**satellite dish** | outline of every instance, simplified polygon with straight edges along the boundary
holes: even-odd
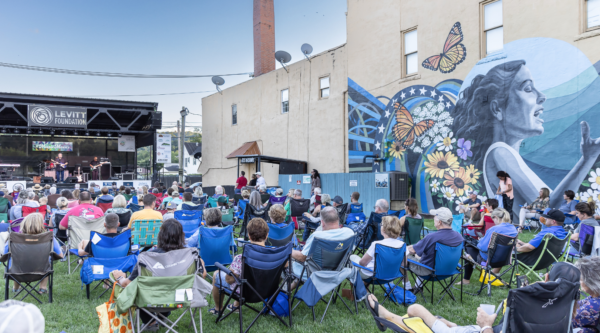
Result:
[[[313,52],[313,48],[310,44],[306,43],[301,46],[301,50],[302,52],[309,61],[309,62],[311,61],[309,57],[308,56]]]
[[[225,82],[225,81],[222,77],[218,76],[213,76],[212,78],[212,82],[215,84],[218,91],[218,92],[222,94],[222,92],[220,88],[219,87],[223,85]]]
[[[275,53],[275,57],[277,61],[279,61],[286,71],[287,72],[289,72],[285,64],[290,62],[291,60],[291,55],[288,53],[284,51],[278,51]]]

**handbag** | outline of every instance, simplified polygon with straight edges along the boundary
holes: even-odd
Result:
[[[128,313],[118,314],[116,310],[116,303],[114,300],[115,289],[117,285],[115,281],[109,301],[100,305],[96,309],[99,318],[100,324],[98,333],[132,333],[132,324],[128,315]]]

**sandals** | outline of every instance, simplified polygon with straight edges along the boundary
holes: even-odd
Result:
[[[23,289],[24,288],[20,288],[16,289],[12,288],[12,292],[14,293],[18,293],[22,291]]]
[[[218,316],[220,312],[215,308],[214,307],[212,308],[209,310],[208,309],[208,313],[213,315]]]
[[[47,294],[48,292],[48,290],[46,289],[40,288],[38,292],[40,294]]]
[[[236,307],[232,304],[229,304],[227,307],[227,310],[234,312],[238,312],[239,311],[239,307],[240,306]]]
[[[366,306],[369,310],[374,318],[375,319],[379,318],[379,304],[376,300],[374,303],[375,308],[371,307],[369,300],[369,296],[373,294],[369,294],[365,299]],[[380,331],[386,331],[387,328],[382,324],[379,321],[375,320],[377,326]]]

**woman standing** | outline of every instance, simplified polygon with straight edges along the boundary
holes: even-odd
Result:
[[[512,208],[514,200],[514,196],[512,180],[509,175],[509,174],[503,171],[498,171],[497,176],[500,181],[496,194],[502,195],[503,199],[503,208],[508,211],[512,221]]]
[[[314,193],[315,188],[322,188],[321,184],[321,180],[319,172],[315,169],[313,169],[311,173],[311,195],[315,194]]]
[[[549,205],[550,197],[549,199],[550,192],[548,188],[545,187],[539,190],[539,197],[529,205],[522,207],[519,214],[519,231],[523,229],[524,220],[534,218],[539,219],[540,215],[537,211],[539,210],[544,211]]]

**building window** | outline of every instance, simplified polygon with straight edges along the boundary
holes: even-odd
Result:
[[[587,29],[598,28],[600,28],[600,0],[586,0],[587,25]]]
[[[329,97],[330,89],[330,80],[329,76],[327,77],[320,78],[320,98],[327,98]]]
[[[235,104],[233,105],[232,106],[232,125],[237,125],[237,105]]]
[[[196,165],[197,163],[196,164],[197,160],[195,157],[193,160],[193,165]]]
[[[418,53],[417,30],[413,29],[404,33],[404,45],[403,43],[404,52],[405,68],[404,66],[405,76],[412,75],[418,73]]]
[[[502,0],[498,0],[490,3],[484,4],[483,13],[484,11],[483,20],[483,35],[484,41],[483,45],[485,45],[484,54],[487,55],[503,49],[504,42],[503,37],[503,17]]]
[[[284,113],[288,113],[289,111],[289,89],[285,89],[281,91],[281,112]]]

